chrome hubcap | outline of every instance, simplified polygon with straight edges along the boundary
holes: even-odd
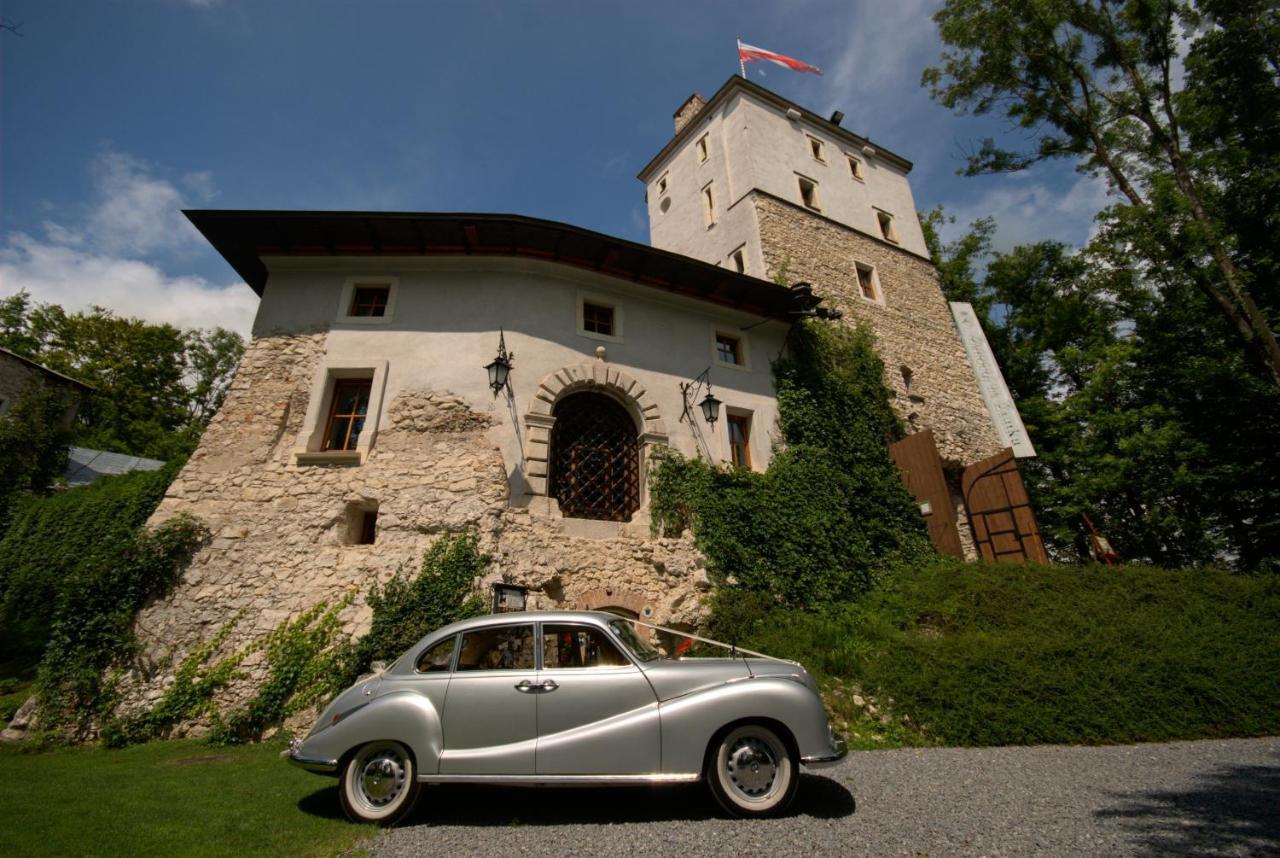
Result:
[[[766,797],[771,791],[775,783],[778,765],[774,750],[769,744],[757,737],[747,736],[739,739],[730,749],[726,757],[725,768],[729,782],[737,792],[750,799],[760,799]]]
[[[404,789],[406,782],[406,772],[404,762],[394,750],[382,749],[367,758],[360,769],[360,788],[366,801],[375,808],[384,807],[396,799]]]

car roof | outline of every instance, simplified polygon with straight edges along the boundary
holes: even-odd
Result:
[[[439,629],[432,633],[432,637],[444,632],[454,633],[494,625],[503,625],[517,623],[550,622],[590,622],[597,623],[626,618],[616,614],[600,611],[566,611],[544,610],[545,611],[511,612],[486,615],[459,621]]]

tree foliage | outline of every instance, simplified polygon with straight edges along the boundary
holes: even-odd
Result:
[[[1280,386],[1280,348],[1274,330],[1279,294],[1274,235],[1280,220],[1280,126],[1280,81],[1275,44],[1280,43],[1280,18],[1275,0],[1201,0],[1191,3],[1168,0],[949,0],[935,16],[946,49],[941,65],[925,70],[924,81],[941,104],[978,113],[999,112],[1032,134],[1037,144],[1028,152],[1002,149],[989,140],[969,159],[968,173],[1018,170],[1044,159],[1074,158],[1083,170],[1104,176],[1123,201],[1108,212],[1106,219],[1149,288],[1161,291],[1195,288],[1205,300],[1201,310],[1217,320],[1252,364],[1273,386]],[[1186,83],[1178,85],[1182,34],[1192,35],[1185,59]]]
[[[11,408],[0,420],[0,538],[6,532],[13,506],[24,494],[46,494],[65,468],[72,430],[66,418],[72,403],[71,394],[63,388],[32,381],[23,391]],[[0,581],[5,573],[0,572]]]
[[[1280,427],[1280,391],[1248,367],[1245,357],[1209,310],[1204,294],[1186,284],[1155,292],[1124,264],[1126,246],[1105,229],[1081,252],[1050,241],[992,255],[986,224],[979,224],[963,238],[945,245],[938,237],[941,212],[924,217],[927,241],[941,268],[947,295],[973,301],[1039,455],[1021,463],[1049,549],[1059,559],[1088,558],[1082,514],[1087,514],[1126,559],[1174,566],[1224,564],[1247,570],[1269,566],[1280,553],[1280,449],[1273,440]]]
[[[96,392],[82,402],[74,429],[74,442],[87,447],[168,460],[191,453],[203,429],[224,398],[245,345],[239,335],[224,329],[188,330],[121,317],[99,306],[88,312],[68,313],[59,305],[34,303],[26,292],[0,299],[0,346],[93,386]]]

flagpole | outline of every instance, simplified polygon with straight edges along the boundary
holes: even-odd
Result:
[[[740,69],[741,75],[744,79],[747,77],[745,71],[745,63],[742,57],[741,50],[742,42],[739,35],[737,38],[737,45],[739,57]]]

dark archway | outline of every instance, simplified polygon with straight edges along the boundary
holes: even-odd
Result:
[[[568,517],[627,522],[639,507],[640,470],[638,434],[634,420],[625,408],[610,396],[587,392],[571,394],[558,402],[553,409],[555,420],[550,437],[550,496],[557,499],[562,514]]]

